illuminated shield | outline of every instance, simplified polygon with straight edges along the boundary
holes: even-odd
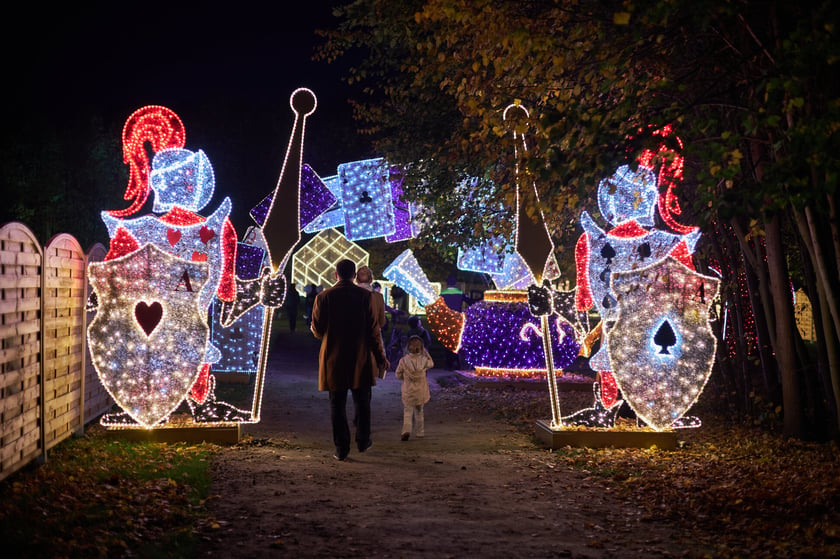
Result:
[[[716,340],[709,325],[709,310],[719,285],[719,279],[700,275],[670,256],[650,266],[634,271],[613,274],[611,285],[617,299],[618,317],[609,334],[609,355],[616,379],[625,399],[640,418],[655,430],[667,429],[684,415],[700,395],[710,375],[716,348]]]
[[[200,294],[209,277],[207,262],[191,262],[166,253],[150,243],[123,257],[89,265],[89,278],[99,301],[97,313],[88,328],[88,341],[93,363],[103,385],[121,408],[140,424],[151,427],[162,421],[184,400],[197,377],[205,355],[209,334],[206,311],[200,302]]]

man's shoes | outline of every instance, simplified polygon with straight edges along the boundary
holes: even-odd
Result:
[[[410,434],[408,433],[403,433],[401,436],[401,441],[408,441],[410,436]]]
[[[358,448],[359,452],[364,452],[372,446],[372,440],[368,439],[366,442],[358,444]]]
[[[335,453],[333,456],[336,460],[343,461],[345,461],[349,453],[349,449],[347,450],[342,450],[337,448]]]

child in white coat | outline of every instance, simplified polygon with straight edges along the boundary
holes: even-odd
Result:
[[[401,441],[407,441],[412,431],[412,423],[415,435],[421,439],[424,435],[424,406],[430,399],[430,391],[426,373],[434,364],[420,336],[410,336],[407,346],[408,352],[400,360],[395,372],[396,377],[402,381],[402,387],[401,391],[404,408],[404,414]]]

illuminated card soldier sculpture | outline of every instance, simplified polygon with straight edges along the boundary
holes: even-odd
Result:
[[[227,197],[208,219],[197,213],[211,200],[215,184],[212,167],[205,154],[184,149],[184,126],[174,112],[162,106],[143,107],[130,116],[123,131],[124,159],[130,166],[130,179],[125,198],[134,200],[128,209],[102,213],[112,241],[105,262],[89,266],[89,273],[101,310],[87,330],[94,364],[104,385],[125,412],[102,419],[124,425],[136,422],[148,428],[164,422],[185,398],[196,421],[225,422],[258,421],[263,378],[257,380],[252,410],[239,410],[214,399],[209,367],[221,355],[209,336],[207,313],[215,297],[221,302],[221,323],[227,326],[256,305],[265,305],[268,325],[271,321],[271,309],[281,306],[286,288],[282,270],[300,236],[298,225],[300,166],[305,117],[315,110],[315,97],[310,90],[300,89],[292,94],[291,102],[296,118],[280,178],[272,199],[284,199],[278,218],[284,222],[287,213],[295,213],[290,227],[271,225],[265,232],[273,267],[266,267],[257,279],[240,279],[235,274],[237,239],[229,219],[230,201]],[[151,191],[155,192],[153,215],[124,219],[141,208]],[[132,339],[116,354],[108,347],[115,335],[129,335]],[[195,300],[196,313],[187,312],[186,293]],[[154,155],[150,171],[144,144],[150,144]],[[268,336],[261,343],[261,378]],[[273,204],[268,211],[266,226],[278,223],[272,216]],[[177,283],[169,275],[178,272]]]

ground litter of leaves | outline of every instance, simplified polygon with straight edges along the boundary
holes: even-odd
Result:
[[[653,449],[592,449],[567,447],[553,453],[557,461],[589,474],[590,478],[614,494],[644,508],[650,521],[669,520],[692,532],[697,543],[714,550],[717,557],[840,557],[840,448],[836,442],[818,443],[785,438],[764,428],[709,415],[701,428],[679,430],[679,449],[672,451]],[[529,391],[505,391],[504,397],[492,389],[457,388],[457,397],[476,406],[492,406],[493,413],[525,430],[533,430],[533,417],[547,417],[546,396]]]
[[[836,443],[819,443],[791,440],[757,427],[705,417],[703,428],[679,431],[680,447],[672,452],[658,449],[594,449],[566,448],[547,454],[554,467],[565,465],[582,472],[604,490],[642,508],[648,520],[674,522],[714,557],[840,557],[840,452]],[[172,445],[122,442],[110,440],[95,426],[83,438],[62,443],[45,465],[28,467],[0,483],[0,536],[5,550],[33,556],[58,557],[191,557],[193,541],[215,521],[205,510],[206,475],[214,454],[226,449],[212,445]],[[544,391],[477,387],[468,383],[443,387],[436,395],[440,406],[457,403],[506,422],[533,435],[535,418],[545,418],[549,409]],[[697,557],[690,549],[673,555]],[[143,552],[151,541],[153,550]]]

